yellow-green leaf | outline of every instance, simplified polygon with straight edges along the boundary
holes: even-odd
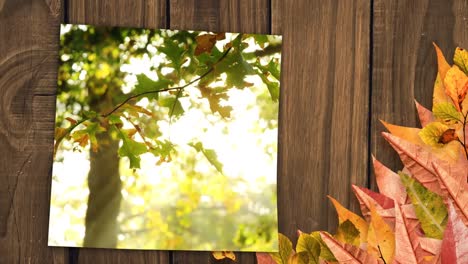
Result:
[[[313,232],[309,235],[311,236],[319,242],[320,246],[320,258],[321,258],[329,262],[335,262],[337,261],[330,249],[328,248],[327,244],[323,241],[319,231],[314,231],[316,232]]]
[[[421,224],[422,229],[427,237],[442,239],[447,220],[447,211],[442,197],[430,191],[413,178],[399,171],[399,173],[403,184],[406,188],[408,194],[415,209],[416,214]]]
[[[288,264],[288,262],[292,254],[293,255],[294,254],[294,250],[293,250],[291,241],[285,236],[279,233],[278,236],[279,241],[278,242],[279,248],[279,252],[277,253],[270,253],[270,254],[275,261],[279,264]]]
[[[426,144],[435,147],[443,147],[444,145],[443,137],[447,130],[448,132],[450,128],[446,125],[442,123],[438,122],[432,122],[422,129],[419,133],[419,135],[422,141]],[[451,140],[450,139],[449,141],[444,143],[450,142]],[[455,133],[454,136],[456,136]],[[457,138],[452,138],[455,139]]]
[[[454,64],[458,66],[464,73],[468,75],[468,51],[464,49],[457,47],[455,51],[454,58],[453,57]]]
[[[313,264],[319,263],[319,261],[321,246],[319,242],[314,238],[310,235],[305,233],[301,233],[297,242],[296,249],[296,253],[306,252],[308,256],[308,263]]]
[[[289,261],[288,259],[288,264],[308,264],[312,263],[314,264],[319,262],[310,262],[309,259],[307,252],[298,252],[298,253],[291,255]]]
[[[360,234],[360,243],[362,244],[366,243],[367,238],[368,226],[367,222],[359,216],[354,213],[350,211],[340,204],[340,203],[330,196],[329,197],[329,198],[332,202],[337,212],[340,224],[348,220],[352,223],[359,232]]]
[[[346,220],[340,224],[337,230],[335,237],[339,242],[350,244],[359,247],[360,245],[360,233],[359,231],[350,220]]]
[[[458,112],[456,108],[452,103],[448,102],[443,102],[434,104],[432,111],[435,117],[444,121],[453,121],[462,122],[462,117],[460,112]]]

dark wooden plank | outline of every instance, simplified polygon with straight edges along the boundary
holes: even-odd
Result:
[[[170,29],[202,30],[220,32],[264,33],[265,34],[269,33],[269,0],[232,1],[222,0],[172,0],[170,3]],[[179,252],[174,252],[173,263],[211,263],[215,262],[210,253],[206,252]],[[255,263],[255,255],[252,253],[236,253],[237,263]],[[223,263],[233,263],[232,261],[224,260]]]
[[[337,223],[337,217],[334,209],[327,198],[327,193],[348,207],[357,210],[356,201],[351,191],[351,184],[366,185],[367,177],[368,148],[367,137],[369,89],[369,73],[368,69],[369,55],[370,2],[366,0],[352,1],[287,1],[272,0],[272,33],[283,33],[282,91],[280,105],[280,136],[278,194],[279,231],[295,241],[297,228],[309,232],[315,230],[335,230]]]
[[[381,136],[381,132],[385,130],[379,119],[398,125],[420,127],[413,99],[415,99],[428,108],[432,108],[432,97],[433,85],[437,71],[437,62],[432,42],[436,42],[442,49],[450,63],[456,46],[468,48],[468,2],[463,0],[439,1],[420,0],[416,1],[392,1],[376,0],[374,5],[372,98],[371,145],[372,153],[382,162],[393,170],[401,170],[402,166],[397,154]],[[371,176],[371,186],[376,189],[375,178]]]
[[[134,1],[130,0],[104,0],[100,1],[88,0],[68,0],[69,4],[69,13],[70,23],[99,25],[106,26],[123,26],[134,27],[157,28],[165,28],[167,19],[166,14],[166,0],[138,0]]]
[[[69,0],[68,5],[69,23],[109,26],[138,27],[153,28],[166,28],[166,1],[162,0],[122,0],[116,1],[106,0],[102,1],[86,0]],[[98,249],[77,249],[75,258],[78,263],[169,263],[169,252],[165,251],[118,250]]]
[[[182,29],[214,31],[240,32],[245,33],[269,33],[269,18],[270,11],[269,6],[269,0],[227,1],[229,0],[170,0],[170,29]]]
[[[0,147],[2,151],[0,158],[0,226],[0,263],[66,263],[66,251],[62,248],[47,248],[48,226],[48,214],[49,208],[55,104],[55,94],[58,63],[58,41],[61,7],[61,0],[38,1],[34,0],[9,0],[0,2]]]

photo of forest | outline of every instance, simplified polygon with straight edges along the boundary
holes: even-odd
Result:
[[[55,138],[48,246],[173,250],[219,250],[265,252],[278,251],[277,198],[277,154],[281,56],[282,38],[276,35],[264,35],[88,26],[63,24],[61,28],[55,130]]]

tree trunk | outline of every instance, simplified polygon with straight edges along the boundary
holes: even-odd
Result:
[[[120,205],[122,197],[121,192],[122,185],[119,172],[119,160],[118,153],[119,141],[113,140],[108,133],[102,133],[96,136],[100,147],[97,152],[90,151],[90,169],[88,177],[89,196],[88,201],[88,206],[85,220],[86,230],[83,247],[91,247],[114,248],[117,246],[117,237],[119,228],[117,219],[120,209]]]

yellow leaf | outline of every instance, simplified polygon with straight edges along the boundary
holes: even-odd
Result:
[[[433,44],[434,46],[437,54],[438,68],[438,74],[440,75],[441,79],[445,79],[445,76],[447,72],[450,68],[450,66],[447,62],[442,52],[438,46],[434,43]]]
[[[395,235],[390,227],[377,212],[374,205],[372,203],[370,207],[371,215],[371,220],[369,228],[368,237],[367,251],[371,254],[378,258],[383,257],[386,263],[391,263],[393,262],[395,247]]]
[[[440,122],[433,122],[424,127],[421,131],[420,129],[419,135],[422,141],[426,144],[435,147],[442,147],[449,142],[458,138],[456,135],[455,130],[450,128],[446,125]],[[444,139],[447,138],[447,140]]]
[[[457,47],[455,51],[454,58],[453,57],[454,64],[458,66],[465,74],[468,74],[468,51],[464,49]]]
[[[410,142],[415,144],[422,145],[423,143],[419,135],[420,130],[419,128],[407,127],[400,126],[391,124],[384,121],[380,120],[381,122],[391,134]]]
[[[465,98],[468,91],[468,77],[456,66],[452,66],[447,72],[444,80],[444,85],[446,94],[452,99],[452,101],[459,112],[462,112],[462,104]]]
[[[359,232],[360,241],[361,245],[367,242],[368,230],[368,225],[366,221],[354,213],[347,209],[343,206],[336,200],[330,196],[327,197],[330,199],[334,206],[337,212],[339,220],[339,224],[341,224],[347,220],[349,220]]]
[[[235,254],[231,251],[214,251],[216,252],[212,252],[213,257],[218,260],[219,260],[223,259],[228,258],[234,261],[236,260]]]
[[[450,101],[448,97],[445,92],[445,88],[443,83],[446,73],[450,68],[450,66],[445,59],[445,58],[438,46],[434,43],[433,44],[434,46],[437,54],[438,66],[438,73],[434,84],[433,101],[433,105],[437,104],[435,103],[440,103]]]

